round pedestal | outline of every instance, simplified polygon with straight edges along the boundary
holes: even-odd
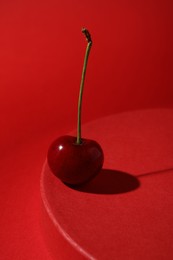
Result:
[[[156,109],[152,110],[134,111],[110,116],[87,124],[83,126],[83,135],[85,138],[94,139],[100,143],[105,153],[105,160],[103,170],[89,183],[82,185],[75,189],[67,186],[54,176],[45,162],[41,177],[41,194],[43,203],[42,220],[44,235],[49,249],[55,259],[117,259],[119,260],[130,259],[136,260],[141,259],[173,259],[172,245],[173,233],[173,188],[173,111],[168,109]]]

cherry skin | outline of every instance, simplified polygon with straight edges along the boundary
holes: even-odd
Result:
[[[67,184],[74,185],[78,185],[84,183],[88,181],[97,175],[100,171],[103,165],[104,157],[102,149],[96,141],[87,139],[82,139],[81,145],[76,143],[76,137],[66,135],[58,138],[53,142],[49,148],[47,157],[47,161],[49,166],[51,170],[54,174],[56,176],[62,181]]]

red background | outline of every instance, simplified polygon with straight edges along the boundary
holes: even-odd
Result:
[[[1,211],[0,215],[1,225],[1,259],[50,259],[43,242],[39,224],[39,182],[41,169],[49,143],[54,137],[68,132],[76,126],[77,104],[79,86],[86,42],[81,32],[81,28],[86,26],[91,32],[93,39],[93,45],[88,67],[83,104],[83,123],[110,114],[136,109],[173,106],[173,78],[172,74],[173,64],[173,38],[172,34],[173,22],[172,16],[173,4],[171,0],[123,1],[70,1],[18,1],[2,0],[0,4],[0,116],[1,120],[0,137],[1,147],[0,151],[1,187]]]

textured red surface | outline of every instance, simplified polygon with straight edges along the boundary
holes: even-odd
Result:
[[[81,259],[85,256],[88,259],[147,259],[160,260],[173,258],[172,246],[173,232],[173,205],[172,207],[173,193],[172,189],[173,183],[173,166],[172,162],[173,146],[173,140],[172,136],[173,124],[172,118],[173,114],[173,110],[161,110],[148,110],[124,113],[98,120],[84,126],[86,135],[96,137],[96,131],[98,140],[104,148],[106,158],[103,171],[97,177],[87,184],[82,185],[75,189],[70,188],[64,184],[52,174],[46,164],[43,169],[41,183],[41,190],[45,211],[43,211],[45,235],[48,245],[55,259],[60,258],[63,254],[63,259]],[[52,233],[57,235],[52,237]],[[71,246],[71,250],[66,250]],[[78,251],[78,258],[76,255]]]
[[[89,0],[85,2],[77,0],[73,1],[41,1],[1,0],[0,5],[0,143],[0,167],[1,171],[0,188],[1,193],[0,200],[1,206],[0,221],[1,225],[0,240],[0,254],[2,259],[49,259],[40,231],[39,220],[39,188],[40,170],[45,159],[48,147],[51,141],[58,136],[66,134],[76,126],[76,116],[78,92],[84,52],[86,43],[80,31],[82,26],[87,26],[93,36],[93,46],[90,57],[84,94],[83,113],[83,123],[99,117],[124,111],[143,108],[166,107],[173,107],[173,79],[172,75],[173,63],[173,38],[172,33],[173,21],[172,16],[173,4],[171,0],[149,1],[95,1]],[[121,152],[123,148],[119,144],[118,148]]]

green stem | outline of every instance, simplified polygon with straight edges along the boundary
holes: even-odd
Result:
[[[78,112],[77,129],[77,139],[76,143],[79,144],[83,143],[82,142],[81,133],[81,117],[82,101],[83,91],[84,87],[84,83],[85,79],[86,71],[88,60],[89,55],[92,44],[92,42],[90,34],[87,29],[82,29],[82,31],[85,35],[88,42],[86,49],[86,53],[85,54],[83,67],[81,80],[80,87],[78,103]]]

